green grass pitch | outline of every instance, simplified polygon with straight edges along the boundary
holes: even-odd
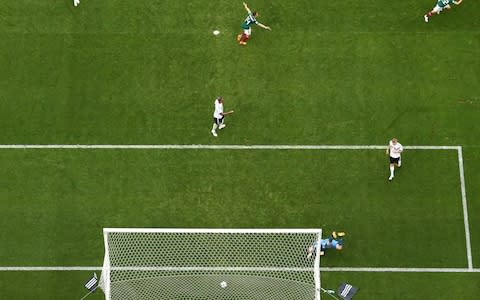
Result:
[[[342,145],[384,145],[394,135],[405,145],[462,145],[474,269],[480,268],[480,192],[480,150],[478,121],[480,114],[480,1],[468,0],[425,23],[422,16],[436,4],[434,0],[408,0],[401,2],[316,1],[312,0],[248,1],[250,7],[260,12],[259,21],[272,27],[272,32],[255,28],[247,47],[240,47],[234,39],[246,14],[240,1],[172,0],[83,0],[75,9],[70,0],[21,0],[0,2],[0,144],[71,144]],[[0,267],[21,266],[101,266],[103,257],[102,227],[133,227],[322,228],[327,232],[338,228],[347,232],[346,247],[341,253],[328,253],[321,262],[323,267],[467,268],[465,234],[457,150],[405,150],[403,165],[393,182],[388,183],[388,164],[383,150],[44,150],[0,149]],[[322,272],[322,286],[332,289],[345,280],[361,288],[355,299],[477,299],[480,295],[480,273]],[[0,299],[80,299],[86,291],[83,284],[92,273],[83,271],[0,271]],[[215,96],[224,95],[226,110],[236,110],[216,139],[209,134]],[[97,292],[90,299],[103,299],[103,293]],[[214,29],[222,31],[217,37],[211,33]]]

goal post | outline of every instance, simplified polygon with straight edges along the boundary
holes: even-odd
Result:
[[[104,263],[99,285],[105,294],[105,299],[227,299],[250,300],[291,299],[320,300],[320,254],[308,258],[305,250],[313,244],[320,250],[321,229],[173,229],[106,228],[103,230],[105,249]]]

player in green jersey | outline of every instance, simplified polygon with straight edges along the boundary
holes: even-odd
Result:
[[[243,22],[241,26],[243,30],[243,33],[239,34],[237,37],[237,41],[238,41],[240,45],[245,45],[247,44],[247,40],[250,38],[251,34],[251,24],[255,24],[262,28],[267,30],[271,30],[271,28],[257,21],[256,18],[258,17],[258,13],[254,11],[254,12],[251,11],[245,2],[243,2],[244,7],[247,11],[248,15],[244,22]]]
[[[424,15],[424,18],[425,22],[429,22],[429,18],[434,14],[438,14],[445,9],[451,9],[451,5],[453,4],[457,5],[461,4],[463,0],[437,0],[437,4],[436,5],[431,11]]]

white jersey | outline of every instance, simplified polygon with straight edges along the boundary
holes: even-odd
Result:
[[[390,157],[395,158],[399,158],[401,155],[402,150],[403,152],[403,146],[398,142],[394,145],[392,141],[390,141],[389,144],[389,153]]]
[[[216,99],[215,102],[215,110],[213,114],[213,117],[217,119],[219,119],[223,118],[223,103],[220,103],[218,99]]]

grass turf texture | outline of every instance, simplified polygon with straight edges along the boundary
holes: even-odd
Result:
[[[424,23],[422,16],[436,1],[402,1],[402,10],[393,12],[391,2],[362,3],[351,1],[319,4],[315,1],[250,2],[251,7],[260,11],[260,21],[274,28],[271,33],[256,28],[247,48],[239,48],[234,40],[245,13],[239,1],[85,1],[75,10],[69,1],[22,1],[0,3],[0,108],[1,144],[51,144],[55,143],[144,144],[384,144],[394,134],[405,144],[463,145],[475,267],[480,258],[478,190],[480,154],[477,121],[480,108],[480,26],[478,1],[469,1]],[[407,152],[404,166],[393,183],[388,185],[385,157],[380,151],[352,152],[254,152],[250,153],[208,152],[36,151],[2,151],[1,202],[2,223],[0,265],[100,265],[102,256],[101,233],[102,226],[229,227],[298,227],[351,228],[345,252],[325,257],[325,265],[365,266],[466,267],[457,160],[454,152]],[[75,289],[63,289],[48,278],[67,278],[81,286],[77,272],[54,274],[1,273],[0,286],[7,287],[7,298],[29,297],[28,292],[40,299],[69,298]],[[345,278],[359,282],[364,294],[378,287],[371,282],[391,282],[397,292],[381,299],[401,299],[410,274],[347,274]],[[209,134],[214,96],[224,95],[227,109],[233,108],[237,113],[227,120],[228,128],[214,141]],[[426,284],[478,280],[475,274],[443,274],[434,276],[420,275]],[[452,295],[469,299],[479,291],[464,291],[460,284],[452,287]],[[376,237],[380,246],[367,248],[364,241]],[[37,293],[12,288],[27,284]],[[411,295],[422,294],[421,285],[415,285]],[[223,32],[216,38],[210,32],[217,28]],[[193,213],[184,217],[185,203]],[[437,299],[444,292],[431,289]],[[227,214],[226,204],[236,212]]]
[[[322,284],[327,288],[335,289],[340,282],[351,282],[356,284],[360,289],[354,300],[377,299],[393,299],[398,300],[431,299],[433,294],[435,299],[446,300],[458,299],[460,290],[463,299],[476,299],[480,291],[477,284],[480,279],[480,273],[466,274],[443,274],[393,273],[345,273],[322,273]],[[70,298],[71,294],[83,296],[87,291],[78,283],[90,277],[93,272],[0,272],[0,283],[2,283],[2,294],[5,298],[18,299],[20,289],[24,299],[34,298],[47,299],[61,299]],[[86,299],[104,299],[102,291],[97,291]],[[23,289],[18,286],[19,283],[28,284],[28,288]],[[43,298],[38,295],[50,295]],[[325,294],[323,299],[329,299]],[[440,285],[442,292],[438,292]]]
[[[321,264],[327,266],[466,267],[458,169],[456,151],[410,151],[404,155],[404,168],[398,171],[394,182],[387,182],[386,157],[382,150],[289,151],[173,150],[160,151],[138,150],[129,151],[107,150],[61,150],[21,151],[3,150],[2,155],[2,178],[6,178],[2,204],[2,228],[1,239],[5,241],[0,259],[6,265],[101,265],[102,251],[101,228],[110,226],[155,227],[254,227],[278,228],[322,226],[325,230],[340,229],[348,231],[347,248],[341,253],[330,253]],[[431,181],[426,172],[437,164],[442,166],[435,182]],[[450,245],[445,252],[446,236]],[[352,156],[357,162],[351,166]],[[29,228],[18,232],[18,227]]]
[[[192,3],[162,1],[110,1],[83,3],[77,10],[60,2],[55,4],[33,1],[2,4],[8,13],[2,24],[2,48],[1,123],[4,143],[211,143],[208,131],[211,122],[212,104],[215,95],[224,94],[227,108],[236,108],[235,125],[221,141],[231,143],[356,143],[361,144],[384,143],[386,138],[394,133],[410,144],[478,144],[479,129],[475,122],[480,103],[479,72],[479,20],[469,15],[480,5],[472,1],[436,18],[429,24],[421,23],[423,14],[432,3],[402,2],[406,9],[396,15],[378,3],[355,5],[353,1],[323,5],[321,10],[314,1],[286,1],[281,4],[252,3],[263,15],[260,20],[274,28],[270,33],[256,28],[247,48],[238,47],[234,40],[244,13],[241,3],[196,1]],[[221,28],[222,34],[216,37],[211,34],[211,28]]]

